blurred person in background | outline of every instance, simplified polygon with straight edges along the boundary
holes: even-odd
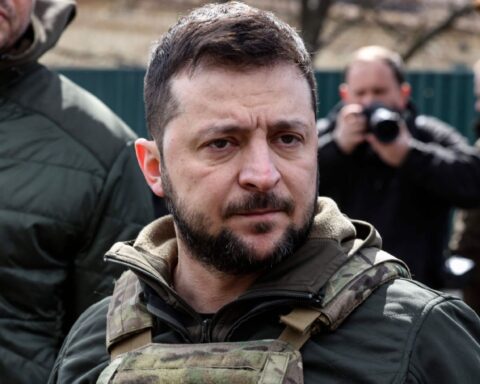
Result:
[[[480,207],[467,210],[460,210],[456,212],[450,246],[452,254],[458,255],[470,259],[475,263],[466,283],[462,288],[463,292],[463,298],[480,316]],[[477,114],[474,125],[474,129],[477,139],[476,146],[480,149],[480,60],[473,65],[475,102],[474,106]]]
[[[350,217],[371,222],[380,232],[385,250],[396,255],[408,264],[414,278],[434,288],[441,288],[444,253],[448,241],[449,215],[452,206],[471,207],[480,203],[480,154],[454,128],[433,117],[418,114],[410,99],[411,89],[405,78],[402,60],[397,53],[380,46],[367,46],[356,51],[351,62],[345,70],[345,81],[340,87],[341,103],[334,108],[328,116],[318,122],[320,183],[320,195],[332,197],[339,205],[340,209]],[[379,124],[385,121],[390,124]]]
[[[0,281],[0,382],[9,384],[32,383],[45,383],[65,335],[74,320],[89,305],[111,293],[115,277],[121,272],[121,267],[103,262],[103,254],[114,242],[134,237],[142,226],[153,219],[152,200],[137,166],[133,148],[134,133],[100,101],[64,77],[56,74],[38,63],[38,59],[55,44],[75,14],[75,2],[71,0],[1,0],[0,5]]]

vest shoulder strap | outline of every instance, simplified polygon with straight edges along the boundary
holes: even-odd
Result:
[[[363,248],[352,254],[346,263],[342,265],[328,281],[323,289],[323,300],[318,308],[295,308],[287,315],[281,316],[280,321],[287,326],[278,339],[288,342],[299,350],[310,336],[322,329],[334,330],[360,305],[368,298],[373,291],[388,281],[401,277],[410,278],[410,273],[407,266],[400,260],[385,252],[376,248]]]
[[[112,358],[124,352],[139,348],[151,342],[151,329],[153,326],[153,320],[151,316],[147,311],[144,304],[141,299],[143,297],[140,282],[136,275],[130,271],[125,271],[116,282],[114,291],[109,306],[107,317],[107,325],[106,344]]]

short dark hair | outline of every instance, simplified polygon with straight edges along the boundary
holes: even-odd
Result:
[[[372,45],[370,46],[366,46],[359,49],[353,53],[353,58],[349,65],[345,68],[344,77],[345,81],[346,81],[348,73],[352,65],[357,62],[380,61],[385,63],[391,69],[395,79],[400,86],[407,81],[404,72],[404,64],[400,55],[396,52],[381,46]]]
[[[239,2],[232,1],[225,4],[209,4],[193,11],[179,20],[159,41],[153,49],[144,82],[144,96],[147,125],[150,134],[161,148],[164,128],[178,112],[178,101],[174,99],[171,90],[171,79],[183,70],[193,70],[201,63],[232,67],[240,70],[287,62],[297,66],[308,83],[311,90],[312,107],[316,115],[316,84],[310,57],[301,38],[290,26],[269,12],[257,9]]]

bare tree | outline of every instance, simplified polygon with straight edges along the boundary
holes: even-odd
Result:
[[[480,4],[477,0],[476,5],[473,2],[453,9],[447,14],[445,18],[432,27],[424,31],[413,39],[409,47],[401,54],[405,62],[406,62],[410,59],[422,48],[437,36],[449,30],[458,19],[473,12]]]
[[[436,37],[452,28],[457,20],[472,13],[475,9],[480,10],[480,0],[472,0],[466,4],[458,6],[451,4],[444,17],[434,24],[422,23],[420,31],[409,27],[401,27],[385,17],[385,12],[389,10],[395,2],[389,1],[359,0],[355,1],[335,0],[301,0],[300,23],[301,34],[312,57],[333,42],[343,33],[354,26],[363,23],[374,23],[387,32],[396,36],[396,39],[405,43],[406,47],[401,53],[405,61],[409,60]],[[341,3],[356,6],[358,10],[356,18],[338,18],[333,22],[331,16],[331,9]],[[403,9],[411,12],[413,17],[415,17],[414,7],[420,5],[421,1],[397,2],[397,7],[402,5]],[[326,28],[327,22],[331,23],[330,28]]]
[[[301,0],[301,13],[300,18],[301,32],[307,48],[312,55],[318,51],[321,47],[321,39],[331,6],[335,3],[335,0]]]

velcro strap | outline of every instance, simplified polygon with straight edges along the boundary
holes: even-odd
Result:
[[[312,308],[295,308],[288,314],[280,317],[280,322],[286,325],[286,327],[278,339],[288,343],[298,351],[311,336],[312,326],[322,314],[318,309]]]
[[[304,333],[308,331],[315,320],[319,317],[320,313],[319,309],[309,308],[296,308],[286,315],[280,317],[280,322],[292,328],[297,332]]]
[[[110,350],[111,360],[113,360],[120,354],[134,350],[150,344],[152,341],[151,329],[149,328],[139,333],[132,335],[125,339],[116,343],[112,346]]]

